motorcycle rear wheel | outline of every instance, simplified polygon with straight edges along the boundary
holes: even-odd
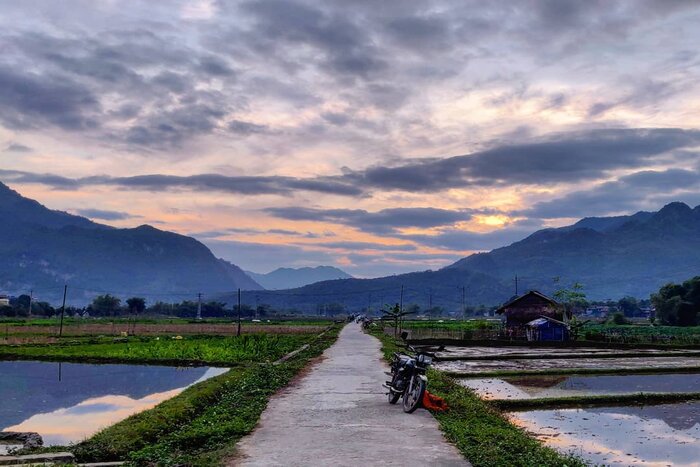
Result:
[[[413,413],[421,404],[426,388],[426,382],[421,378],[417,376],[414,376],[412,388],[411,391],[407,388],[403,396],[403,410],[407,413]]]

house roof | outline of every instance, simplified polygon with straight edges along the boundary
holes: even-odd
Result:
[[[531,290],[524,294],[511,300],[504,304],[496,310],[496,313],[504,313],[505,309],[512,306],[516,304],[520,301],[526,298],[534,295],[552,304],[553,305],[558,306],[559,304],[557,301],[536,290]]]
[[[543,316],[539,318],[538,318],[527,323],[526,325],[530,327],[537,327],[542,326],[550,322],[554,323],[559,325],[568,327],[568,325],[564,322],[549,317]]]

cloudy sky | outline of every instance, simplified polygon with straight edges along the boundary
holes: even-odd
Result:
[[[542,227],[563,225],[581,217],[655,210],[673,199],[700,205],[700,1],[664,0],[380,1],[66,0],[0,0],[0,181],[54,209],[66,210],[119,228],[148,224],[198,237],[220,256],[261,273],[279,266],[333,264],[361,277],[441,267],[463,256],[510,243]]]

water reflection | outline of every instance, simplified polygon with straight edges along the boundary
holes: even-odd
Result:
[[[515,413],[511,414],[513,421],[533,433],[547,444],[563,452],[572,452],[593,463],[610,465],[677,466],[698,466],[700,459],[700,402],[690,402],[649,407],[617,407],[585,409],[546,410]]]
[[[581,395],[626,394],[647,392],[660,393],[687,392],[696,392],[700,386],[700,374],[696,373],[689,374],[627,375],[572,376],[537,376],[533,375],[518,377],[470,379],[461,380],[462,384],[473,389],[485,399],[521,399]]]
[[[122,365],[90,365],[63,363],[26,362],[0,362],[0,422],[0,430],[15,431],[35,431],[42,435],[47,445],[79,441],[101,429],[140,411],[150,408],[182,391],[186,387],[208,378],[224,373],[226,369],[208,368],[180,368],[156,366]]]

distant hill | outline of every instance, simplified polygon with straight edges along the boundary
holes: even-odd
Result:
[[[322,282],[292,290],[259,294],[256,299],[290,307],[311,308],[339,302],[351,309],[365,308],[370,302],[395,303],[400,300],[400,288],[404,286],[404,304],[416,303],[424,309],[430,304],[455,311],[461,310],[461,287],[465,287],[466,305],[495,305],[505,302],[514,293],[514,276],[519,276],[520,291],[537,289],[547,293],[576,282],[581,282],[589,299],[618,299],[627,295],[645,298],[667,282],[682,281],[700,274],[700,206],[693,209],[685,204],[677,202],[667,205],[657,212],[640,212],[627,216],[587,218],[567,227],[540,230],[520,241],[487,253],[474,254],[438,271],[427,271],[366,280],[352,279]],[[559,278],[559,285],[554,283],[554,278]]]
[[[352,276],[338,268],[330,266],[317,266],[317,267],[287,268],[279,268],[267,274],[262,274],[246,271],[249,276],[266,289],[271,290],[289,289],[299,287],[321,281],[352,278]]]
[[[146,225],[131,229],[118,229],[95,223],[85,218],[48,209],[35,201],[25,198],[0,182],[0,215],[3,221],[0,227],[0,291],[16,295],[34,290],[39,299],[57,302],[61,298],[63,283],[69,284],[69,303],[75,305],[82,304],[92,299],[99,292],[107,292],[123,297],[137,295],[146,297],[150,301],[196,299],[186,294],[213,294],[238,288],[262,288],[235,266],[217,259],[206,246],[192,238],[162,230]]]

